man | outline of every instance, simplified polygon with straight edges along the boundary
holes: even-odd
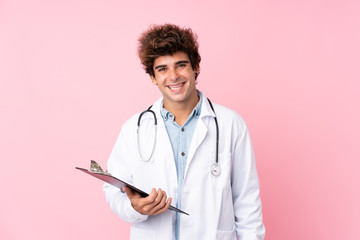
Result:
[[[258,180],[252,146],[246,124],[238,114],[231,110],[211,102],[196,87],[197,79],[199,75],[201,57],[198,52],[197,36],[189,29],[181,28],[175,25],[166,24],[151,27],[140,36],[138,53],[145,70],[149,74],[152,81],[159,89],[163,97],[154,103],[151,108],[157,121],[157,130],[154,123],[154,115],[150,112],[137,114],[124,124],[108,162],[108,169],[114,176],[124,180],[149,193],[149,197],[143,197],[126,187],[121,190],[107,184],[103,185],[106,198],[112,210],[124,220],[131,223],[131,239],[182,239],[186,240],[201,239],[232,239],[259,240],[264,238],[265,231],[262,220],[262,212]],[[170,204],[185,211],[188,215],[169,210]],[[138,120],[140,125],[139,137],[137,133]]]

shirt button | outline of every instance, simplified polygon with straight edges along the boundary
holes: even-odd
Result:
[[[184,128],[181,128],[181,131],[184,132]]]
[[[174,116],[171,114],[168,116],[171,118]]]
[[[183,156],[185,156],[185,153],[183,152],[180,154]]]

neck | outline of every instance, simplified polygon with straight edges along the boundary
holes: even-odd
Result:
[[[179,124],[179,126],[183,126],[183,124],[187,121],[188,117],[193,110],[197,104],[199,100],[199,97],[196,91],[196,95],[187,101],[185,102],[170,102],[165,100],[167,99],[164,99],[164,108],[175,115],[175,122]]]

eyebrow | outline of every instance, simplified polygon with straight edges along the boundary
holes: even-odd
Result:
[[[178,61],[174,64],[176,65],[185,63],[189,63],[189,61],[187,60],[182,60]],[[154,68],[155,70],[161,68],[168,66],[166,65],[159,65]]]
[[[156,71],[156,69],[166,67],[166,65],[159,65],[154,68]]]
[[[189,63],[189,61],[187,60],[183,60],[179,61],[175,63],[176,65],[185,63]]]

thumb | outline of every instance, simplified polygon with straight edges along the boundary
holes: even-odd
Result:
[[[140,195],[136,192],[132,190],[128,187],[124,186],[122,189],[127,195],[129,199],[131,199],[135,197],[140,197]]]

